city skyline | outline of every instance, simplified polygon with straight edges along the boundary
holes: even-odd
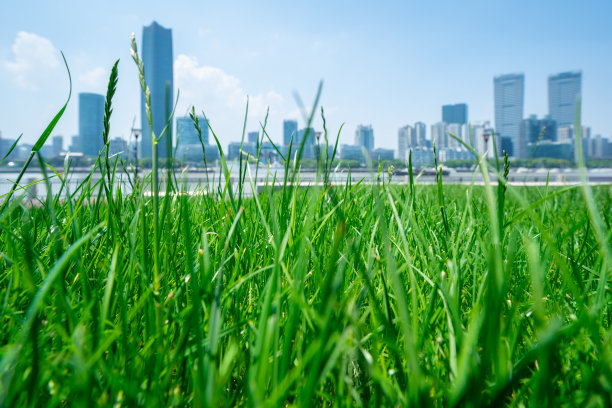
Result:
[[[129,54],[129,35],[154,21],[173,30],[175,89],[181,91],[176,116],[183,116],[192,104],[198,113],[204,109],[223,145],[240,139],[247,94],[251,96],[247,131],[257,130],[265,115],[265,107],[271,105],[267,131],[274,141],[282,141],[284,119],[298,119],[300,128],[305,126],[302,113],[293,99],[293,91],[298,91],[307,108],[311,105],[319,79],[325,80],[321,101],[325,109],[330,133],[334,135],[342,122],[347,122],[339,144],[352,143],[354,129],[361,123],[371,123],[376,133],[376,147],[397,147],[397,129],[420,120],[430,125],[440,120],[440,106],[461,101],[469,105],[470,121],[494,120],[492,77],[509,72],[525,73],[525,118],[532,114],[542,117],[548,113],[547,78],[555,73],[582,70],[583,124],[591,126],[594,135],[612,136],[612,125],[606,116],[612,107],[612,83],[604,68],[612,63],[608,52],[612,31],[603,18],[612,6],[592,1],[579,8],[547,1],[532,7],[533,17],[522,13],[528,2],[500,5],[478,2],[460,8],[449,4],[435,13],[439,22],[470,18],[460,30],[448,28],[428,29],[433,8],[427,5],[389,3],[381,7],[360,3],[348,10],[343,2],[329,7],[329,14],[321,13],[324,4],[316,2],[310,7],[274,3],[261,9],[245,3],[237,11],[222,5],[207,5],[205,23],[196,16],[205,9],[190,3],[193,13],[184,13],[185,2],[171,13],[156,3],[145,8],[138,1],[131,5],[116,4],[106,28],[84,22],[110,13],[97,6],[85,7],[75,3],[69,15],[52,24],[29,14],[20,4],[9,4],[5,16],[12,16],[0,27],[1,89],[12,98],[0,111],[0,130],[5,138],[15,138],[24,131],[23,141],[32,143],[61,105],[67,92],[67,76],[62,70],[60,48],[64,51],[74,77],[74,92],[104,93],[110,67],[116,58],[121,58],[110,137],[124,136],[127,140],[134,116],[140,124],[138,78]],[[77,131],[76,98],[72,99],[54,134],[63,134],[66,146]],[[503,15],[508,19],[509,25],[502,33],[470,22]],[[351,21],[360,16],[368,16],[375,33],[364,31]],[[230,33],[220,22],[234,14],[240,29]],[[320,30],[306,29],[298,22],[315,16]],[[401,23],[408,14],[416,17],[411,28]],[[29,106],[33,120],[26,121],[23,106]],[[349,63],[354,55],[361,55],[359,64]],[[320,131],[322,121],[317,117],[313,127]],[[251,21],[253,15],[261,18],[257,25]],[[42,15],[49,6],[39,3]],[[418,64],[407,58],[418,54]],[[417,41],[415,31],[425,36]]]

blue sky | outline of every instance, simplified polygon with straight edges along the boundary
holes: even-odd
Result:
[[[206,1],[33,1],[5,2],[0,17],[0,130],[4,138],[14,138],[23,132],[25,141],[33,142],[65,100],[69,84],[58,51],[65,53],[74,79],[73,98],[55,133],[68,138],[77,132],[77,92],[104,92],[112,63],[120,57],[118,88],[110,134],[127,138],[134,116],[139,127],[140,98],[136,69],[129,55],[130,34],[134,31],[140,45],[143,26],[154,20],[174,30],[175,86],[181,93],[176,115],[183,115],[191,105],[205,111],[222,143],[240,139],[246,95],[251,97],[247,131],[257,129],[270,105],[269,133],[274,140],[281,140],[283,118],[297,118],[303,123],[293,95],[296,90],[308,106],[312,102],[319,80],[324,80],[322,99],[331,133],[336,133],[341,123],[346,122],[340,142],[352,143],[357,124],[373,124],[376,146],[396,148],[397,128],[421,120],[429,125],[440,120],[441,104],[467,102],[470,121],[493,120],[493,75],[523,71],[525,75],[525,114],[547,114],[547,75],[579,68],[583,73],[583,123],[592,127],[592,133],[612,137],[612,1],[419,1],[249,1],[210,2]]]

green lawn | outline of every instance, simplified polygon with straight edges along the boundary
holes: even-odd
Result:
[[[582,188],[509,187],[500,221],[487,200],[487,187],[445,186],[400,186],[383,183],[325,188],[267,188],[256,197],[221,198],[217,195],[160,197],[158,257],[154,257],[153,202],[141,192],[104,201],[102,183],[84,186],[64,201],[51,196],[36,206],[14,204],[2,213],[0,296],[2,300],[1,397],[7,405],[142,405],[146,406],[193,405],[409,405],[496,404],[572,405],[611,403],[612,359],[610,341],[610,226],[612,190],[603,186],[593,192],[598,211],[595,218],[587,211]],[[599,222],[606,236],[600,241],[593,225]],[[500,199],[491,187],[493,203]]]

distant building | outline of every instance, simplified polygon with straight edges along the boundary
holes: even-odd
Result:
[[[53,151],[53,147],[52,145],[44,144],[39,151],[40,154],[45,158],[53,157],[54,156]]]
[[[573,71],[556,74],[548,77],[548,96],[549,114],[552,120],[556,121],[557,125],[559,129],[573,125],[575,121],[576,109],[576,100],[578,95],[581,94],[581,85],[582,75],[580,71]]]
[[[104,145],[103,136],[104,96],[100,94],[90,93],[81,93],[78,95],[79,103],[79,139],[81,151],[85,156],[97,157]]]
[[[173,106],[173,67],[172,30],[163,27],[154,21],[150,26],[143,27],[142,56],[146,83],[151,93],[151,108],[154,135],[159,138],[170,116]],[[141,92],[141,119],[142,123],[141,158],[152,158],[151,130],[146,113],[145,95]],[[172,139],[172,128],[171,123],[164,136],[158,143],[158,157],[164,158],[168,156],[166,138]]]
[[[562,126],[564,127],[559,127],[557,130],[556,140],[566,142],[564,141],[569,141],[573,139],[573,126]]]
[[[127,143],[123,138],[119,137],[114,137],[109,142],[109,155],[116,155],[121,158],[128,158],[128,147]]]
[[[220,154],[217,145],[207,145],[205,151],[205,155],[208,166],[210,166],[216,162],[220,159]]]
[[[374,134],[373,129],[371,125],[363,126],[365,125],[358,125],[355,134],[355,145],[364,147],[368,153],[371,153],[374,148]]]
[[[416,141],[417,146],[426,146],[427,142],[427,134],[426,130],[427,128],[425,123],[421,122],[416,122],[414,125]]]
[[[376,161],[383,160],[393,160],[394,158],[394,150],[392,149],[381,148],[377,148],[372,151],[372,160]]]
[[[443,105],[442,108],[442,122],[449,124],[467,124],[468,120],[468,109],[467,104],[463,103],[457,103],[459,104]]]
[[[409,149],[409,155],[411,155],[411,161],[413,166],[419,168],[429,166],[434,164],[434,153],[432,149],[425,147],[418,147]]]
[[[200,142],[200,137],[192,119],[187,116],[185,117],[179,117],[176,119],[177,137],[177,148],[186,145],[199,145],[201,150],[201,144],[208,145],[209,141],[209,131],[206,119],[202,116],[197,116],[201,134],[202,142]]]
[[[361,163],[364,162],[364,155],[362,146],[351,145],[343,144],[340,150],[340,156],[342,160],[352,160],[357,161]]]
[[[6,156],[13,145],[16,141],[15,139],[8,139],[2,138],[2,134],[0,131],[0,160]],[[16,158],[16,152],[14,149],[11,154],[5,159],[8,160],[12,160]]]
[[[492,129],[489,121],[478,121],[472,123],[471,129],[473,142],[477,152],[481,154],[487,153],[486,158],[495,158],[495,151],[493,147],[493,143],[492,139],[493,129]],[[502,146],[498,145],[498,149]]]
[[[247,137],[248,142],[258,144],[259,142],[259,133],[258,131],[254,131],[252,132],[248,132]]]
[[[402,160],[406,160],[406,154],[409,141],[410,137],[410,132],[412,129],[411,125],[407,125],[398,129],[398,159]]]
[[[278,153],[272,144],[268,142],[264,142],[261,146],[260,156],[259,157],[260,161],[266,164],[273,163],[278,161]],[[249,142],[249,145],[251,145],[251,149],[253,149],[257,146],[254,142]],[[256,151],[251,155],[256,156]]]
[[[63,152],[64,151],[63,146],[63,136],[59,135],[55,135],[57,136],[53,136],[52,140],[53,156],[56,157],[60,156],[61,152]]]
[[[529,143],[527,149],[533,152],[533,158],[549,158],[569,160],[573,160],[574,156],[573,143],[564,141],[555,141],[548,140],[537,143]]]
[[[464,133],[467,129],[467,125],[463,124],[451,123],[446,126],[446,130],[448,143],[448,148],[456,148],[463,147],[461,143],[451,136],[452,135],[460,139],[465,141],[466,137]]]
[[[524,103],[524,74],[509,74],[495,77],[494,82],[495,123],[495,131],[496,137],[500,140],[504,137],[510,138],[514,146],[518,145],[520,123],[523,117]]]
[[[453,160],[470,160],[475,159],[473,154],[469,150],[462,148],[447,148],[441,149],[438,153],[438,162],[442,163]]]
[[[435,143],[436,149],[447,148],[448,146],[448,141],[449,137],[446,130],[447,126],[444,122],[437,122],[431,126],[431,133],[432,143]]]
[[[305,128],[298,131],[296,136],[294,136],[294,140],[293,145],[292,152],[295,152],[299,150],[302,144],[302,141],[305,140],[303,149],[302,158],[311,159],[315,159],[315,130],[312,128]]]
[[[295,146],[295,138],[297,137],[298,125],[297,120],[283,120],[283,144],[288,146],[293,136],[294,144]]]
[[[597,135],[589,140],[588,154],[590,158],[597,159],[612,159],[612,143],[609,139],[605,138],[604,139],[601,135]]]
[[[240,153],[240,147],[241,143],[239,142],[229,142],[228,147],[227,155],[228,160],[235,160],[239,159]]]
[[[68,150],[72,153],[82,153],[81,143],[81,139],[79,135],[73,135],[71,139],[71,143]]]
[[[556,122],[550,118],[538,119],[534,114],[530,117],[521,121],[518,144],[514,148],[516,149],[515,156],[520,159],[534,158],[533,146],[536,146],[543,141],[555,141],[556,139],[557,131]],[[532,148],[527,147],[531,144]]]
[[[514,147],[511,138],[507,137],[501,137],[501,152],[502,156],[505,151],[507,155],[511,157],[516,157],[519,155],[514,151]]]
[[[28,158],[30,156],[33,145],[25,143],[24,143],[17,145],[13,151],[14,155],[13,157],[18,160],[24,160]]]

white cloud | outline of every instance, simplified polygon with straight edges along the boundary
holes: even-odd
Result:
[[[107,72],[104,68],[100,67],[95,68],[90,70],[80,75],[79,74],[79,79],[82,84],[88,87],[97,89],[103,87],[104,87],[105,83],[107,79]]]
[[[42,80],[45,76],[45,71],[53,70],[60,66],[60,62],[57,49],[53,45],[50,40],[32,33],[19,31],[12,46],[13,60],[4,62],[5,69],[13,74],[16,82],[20,87],[30,90],[34,90],[38,89],[38,82]]]
[[[246,105],[247,93],[241,85],[241,81],[236,77],[223,71],[219,68],[208,66],[200,65],[195,57],[180,54],[174,62],[174,72],[178,87],[181,93],[181,106],[185,104],[207,109],[213,106],[222,106],[227,110],[244,112]],[[264,115],[268,107],[272,108],[280,105],[285,101],[281,95],[273,91],[269,91],[264,94],[249,95],[249,110],[250,116],[260,117]]]

